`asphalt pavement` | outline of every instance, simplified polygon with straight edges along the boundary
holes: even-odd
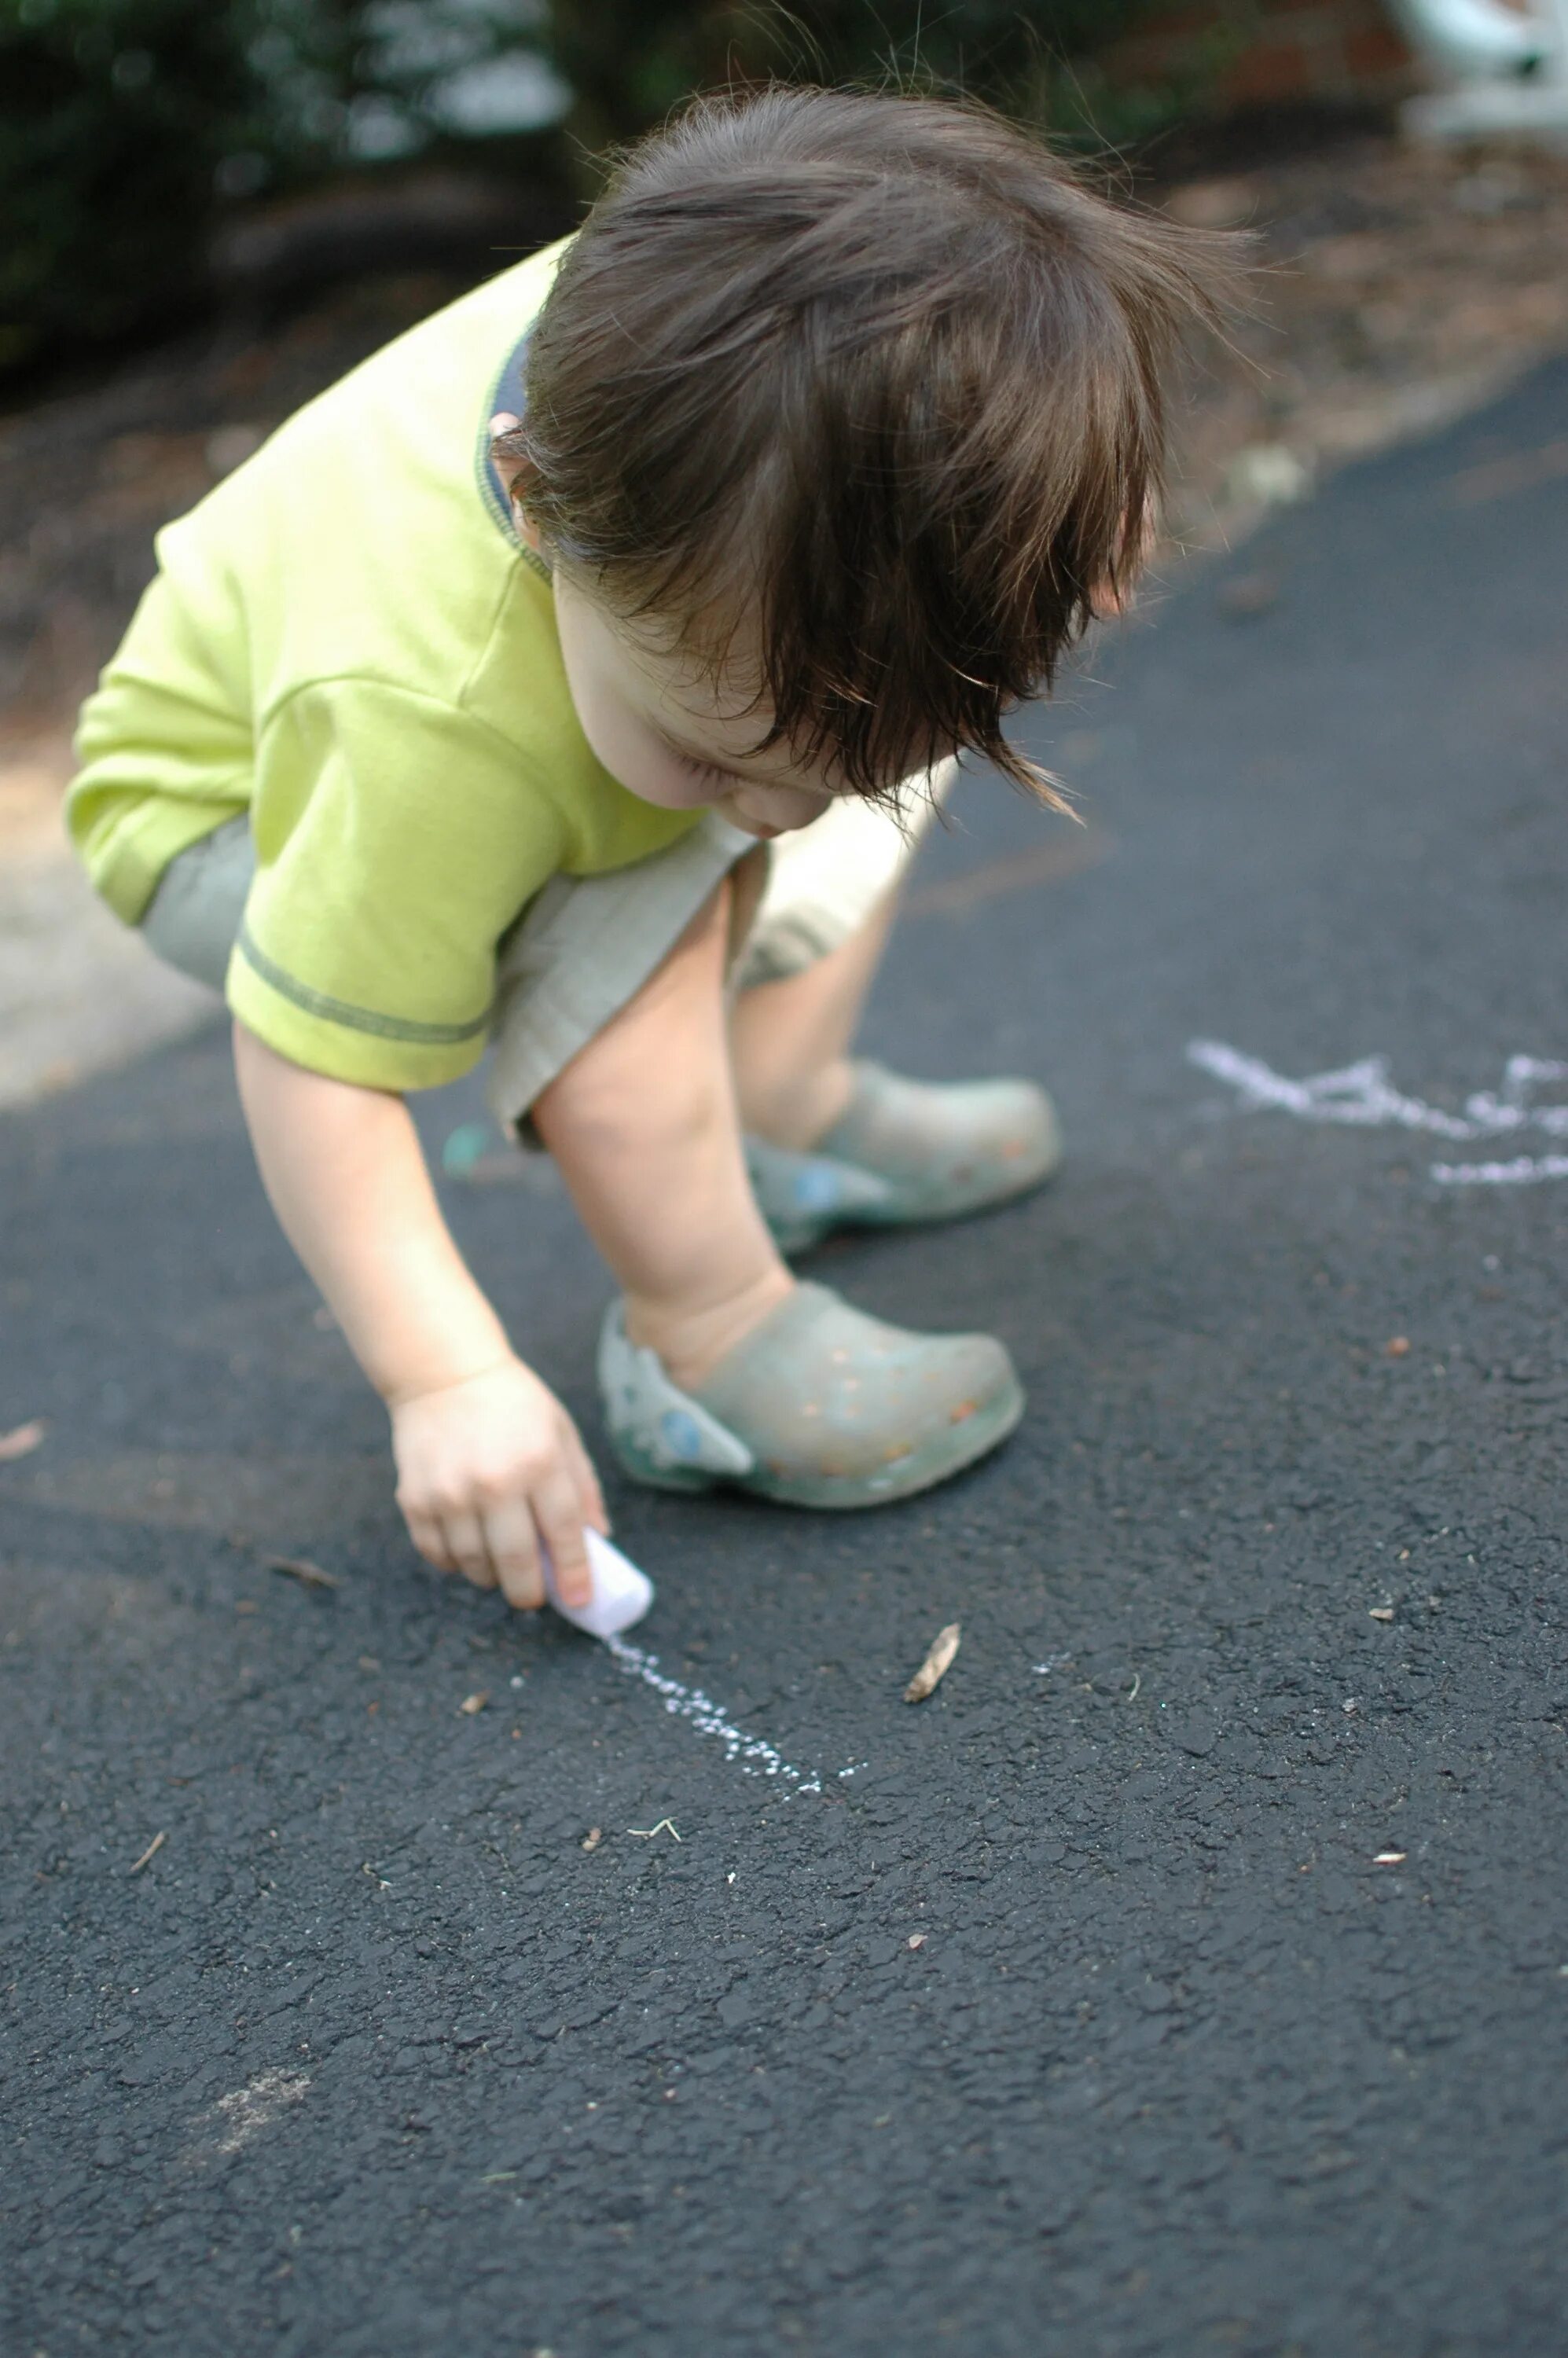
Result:
[[[619,1538],[659,1582],[656,1609],[622,1657],[421,1568],[393,1510],[382,1421],[271,1222],[243,1140],[220,1030],[0,1121],[0,1433],[46,1419],[41,1445],[0,1466],[3,2090],[0,2351],[218,2358],[740,2358],[795,2350],[833,2358],[1558,2358],[1568,2342],[1568,1666],[1562,1536],[1568,1326],[1567,962],[1564,958],[1568,363],[1445,434],[1348,471],[1223,563],[1192,568],[1114,638],[1030,740],[1083,794],[1082,835],[977,778],[925,862],[869,1024],[873,1050],[922,1074],[1022,1069],[1058,1094],[1071,1160],[1048,1194],[951,1231],[836,1243],[812,1271],[885,1315],[1002,1334],[1033,1401],[1020,1436],[972,1476],[902,1509],[843,1520],[613,1488]],[[591,1346],[606,1284],[546,1169],[509,1184],[492,1155],[442,1186],[457,1233],[532,1357],[594,1433]],[[928,1702],[901,1699],[932,1638],[959,1621],[961,1650]],[[476,1115],[469,1087],[422,1105],[437,1150]]]

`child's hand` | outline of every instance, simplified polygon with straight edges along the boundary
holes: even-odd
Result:
[[[570,1416],[547,1388],[523,1363],[512,1358],[464,1380],[390,1402],[399,1502],[416,1548],[438,1570],[460,1571],[478,1586],[499,1586],[514,1607],[535,1608],[546,1601],[539,1546],[548,1549],[563,1603],[587,1604],[593,1588],[583,1541],[584,1523],[608,1535],[609,1524],[597,1476]]]

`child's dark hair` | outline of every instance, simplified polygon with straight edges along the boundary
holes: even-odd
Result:
[[[878,795],[904,770],[956,747],[982,753],[1016,782],[1054,800],[1048,783],[1002,737],[1007,711],[1043,686],[1091,618],[1095,593],[1126,590],[1139,566],[1163,468],[1162,371],[1184,327],[1215,315],[1227,273],[1223,243],[1098,197],[1027,134],[968,103],[778,86],[757,94],[702,99],[625,157],[568,254],[530,341],[524,418],[500,448],[522,465],[518,490],[551,552],[628,615],[679,621],[682,638],[719,663],[711,617],[755,613],[772,742],[836,758],[846,787]]]

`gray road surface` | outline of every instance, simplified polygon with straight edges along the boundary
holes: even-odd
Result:
[[[872,1045],[922,1073],[1023,1068],[1056,1088],[1074,1152],[1054,1192],[960,1231],[834,1247],[816,1272],[906,1322],[991,1325],[1017,1354],[1033,1404],[1021,1437],[971,1478],[899,1510],[839,1520],[618,1491],[619,1533],[661,1583],[642,1661],[521,1618],[411,1560],[390,1502],[381,1421],[269,1222],[214,1034],[0,1123],[0,1431],[47,1417],[45,1444],[0,1468],[0,1728],[5,1779],[0,2345],[5,2356],[739,2358],[794,2350],[835,2358],[1558,2358],[1568,2297],[1568,1663],[1562,1538],[1568,1357],[1568,1079],[1509,1063],[1568,1058],[1564,936],[1568,366],[1439,439],[1353,471],[1229,563],[1181,582],[1033,737],[1083,788],[1095,835],[1083,842],[978,782],[926,867],[875,1009]],[[592,1430],[591,1342],[605,1282],[549,1186],[447,1184],[451,1218],[523,1344]],[[959,1619],[963,1650],[934,1700],[909,1709],[900,1690],[940,1625]],[[463,1091],[425,1109],[437,1143],[474,1109]],[[266,1564],[303,1555],[340,1582],[313,1590]]]

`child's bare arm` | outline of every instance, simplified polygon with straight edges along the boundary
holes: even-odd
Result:
[[[576,1429],[560,1402],[514,1355],[501,1324],[462,1260],[443,1221],[411,1118],[400,1097],[333,1080],[287,1062],[236,1023],[235,1065],[243,1104],[266,1190],[286,1232],[333,1311],[360,1364],[391,1412],[400,1503],[416,1545],[438,1569],[458,1570],[524,1606],[543,1602],[538,1541],[549,1547],[565,1602],[584,1603],[591,1590],[581,1536],[583,1522],[608,1529],[599,1486]]]

